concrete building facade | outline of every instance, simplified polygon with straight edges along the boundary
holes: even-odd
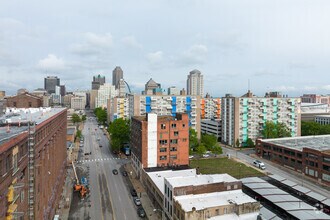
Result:
[[[60,86],[60,79],[56,76],[46,76],[48,77],[44,78],[44,89],[50,94],[55,93],[55,90],[56,86]]]
[[[174,86],[170,87],[168,89],[167,95],[176,95],[176,96],[180,95],[180,90]]]
[[[315,122],[316,122],[322,125],[329,125],[330,123],[330,115],[316,115],[315,118]]]
[[[254,141],[261,136],[261,132],[266,121],[271,121],[275,123],[280,122],[284,123],[289,129],[292,137],[300,136],[300,129],[301,125],[300,114],[300,98],[277,98],[251,97],[237,97],[227,96],[222,98],[221,108],[222,130],[222,142],[235,147],[237,139],[241,145],[246,144],[247,139],[250,138]]]
[[[123,79],[123,71],[120,66],[116,66],[112,73],[112,85],[115,86],[116,89],[119,89],[119,83],[120,79]]]
[[[303,94],[303,96],[301,96],[301,102],[306,103],[315,103],[326,104],[330,104],[330,96],[319,95],[315,94]]]
[[[195,69],[190,72],[187,78],[187,95],[191,95],[203,97],[204,93],[204,85],[203,76],[200,71]]]
[[[107,111],[109,119],[108,120],[112,122],[117,119],[120,118],[122,118],[128,120],[130,119],[129,103],[129,99],[127,98],[118,97],[114,97],[112,101],[108,100],[108,104]]]
[[[221,98],[201,98],[201,102],[200,106],[201,112],[201,119],[221,119]]]
[[[218,141],[221,141],[222,125],[222,123],[220,119],[216,120],[206,119],[202,119],[201,122],[201,133],[212,135],[216,136]]]
[[[131,140],[130,144],[132,152],[132,163],[136,173],[140,173],[141,170],[145,168],[156,167],[162,167],[188,165],[189,163],[189,128],[188,124],[189,122],[187,114],[182,114],[178,113],[175,117],[171,116],[157,116],[157,114],[150,113],[145,116],[134,116],[131,120]]]
[[[105,76],[101,76],[100,74],[96,76],[93,76],[92,86],[92,90],[98,90],[102,84],[103,85],[105,82]]]
[[[9,114],[7,118],[1,118],[0,139],[0,198],[0,219],[5,219],[5,216],[9,216],[14,217],[13,213],[16,212],[15,216],[21,219],[31,219],[27,217],[32,214],[34,219],[53,219],[60,198],[65,176],[66,156],[67,110],[62,108],[50,109],[12,109],[11,113],[15,113],[16,115]],[[30,173],[29,159],[31,152],[28,144],[32,136],[35,144],[33,149],[34,166],[32,166],[34,172]],[[19,118],[27,118],[29,117],[38,124],[35,127],[35,132],[29,133],[27,120],[22,120]],[[9,123],[9,118],[11,125],[9,129],[3,129],[5,124]],[[33,204],[27,202],[32,198]],[[33,207],[29,213],[29,207]],[[28,179],[32,177],[32,182]]]
[[[95,99],[95,108],[100,107],[104,108],[107,107],[107,103],[108,99],[111,99],[115,97],[116,95],[116,91],[114,86],[108,83],[104,83],[106,84],[101,85],[99,89],[97,91],[97,96]]]

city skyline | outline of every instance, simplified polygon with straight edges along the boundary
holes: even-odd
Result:
[[[269,91],[279,91],[290,96],[299,96],[306,93],[329,94],[330,86],[327,82],[330,78],[327,74],[329,64],[325,58],[329,54],[330,44],[326,42],[330,35],[327,25],[330,3],[326,1],[267,1],[253,0],[248,2],[240,1],[192,1],[169,2],[164,0],[143,4],[132,1],[128,4],[118,2],[100,1],[94,5],[75,1],[65,2],[42,3],[35,1],[24,3],[14,1],[1,3],[0,12],[0,73],[1,77],[0,88],[10,95],[15,94],[18,89],[25,88],[30,91],[42,87],[44,78],[49,75],[58,76],[69,91],[90,89],[91,78],[96,74],[106,75],[107,82],[111,82],[112,69],[120,65],[125,75],[125,79],[136,93],[142,91],[146,81],[151,78],[160,83],[165,89],[171,86],[186,88],[186,77],[192,69],[199,69],[204,75],[204,94],[208,93],[215,97],[220,97],[229,92],[238,96],[244,94],[248,88],[248,81],[253,92],[260,96]]]

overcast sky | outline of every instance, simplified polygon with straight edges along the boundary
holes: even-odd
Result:
[[[106,75],[106,82],[112,82],[112,70],[117,66],[121,66],[124,72],[124,77],[135,92],[139,92],[151,77],[165,88],[173,86],[185,89],[187,76],[192,69],[199,69],[204,76],[204,91],[214,96],[222,96],[226,93],[241,95],[247,91],[249,79],[251,90],[258,95],[262,95],[267,91],[279,91],[290,96],[298,96],[304,93],[330,94],[330,1],[326,0],[171,0],[83,0],[61,0],[51,1],[33,0],[25,1],[0,1],[0,90],[4,90],[9,94],[15,94],[17,89],[25,88],[31,91],[36,88],[43,88],[43,79],[48,75],[57,75],[70,91],[81,89],[90,89],[93,75],[99,74]]]

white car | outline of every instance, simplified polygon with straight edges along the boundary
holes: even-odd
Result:
[[[194,156],[192,155],[190,155],[189,158],[190,159],[194,158]]]
[[[253,163],[254,166],[263,170],[266,169],[265,164],[262,162],[258,160],[254,160]]]
[[[211,156],[208,154],[203,154],[203,158],[207,158]]]

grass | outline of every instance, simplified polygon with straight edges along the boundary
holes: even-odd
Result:
[[[193,168],[199,168],[199,172],[203,174],[217,174],[226,173],[234,177],[239,179],[241,178],[257,176],[265,176],[265,174],[259,171],[244,164],[231,159],[225,158],[211,158],[213,159],[208,159],[190,160],[190,166]]]

